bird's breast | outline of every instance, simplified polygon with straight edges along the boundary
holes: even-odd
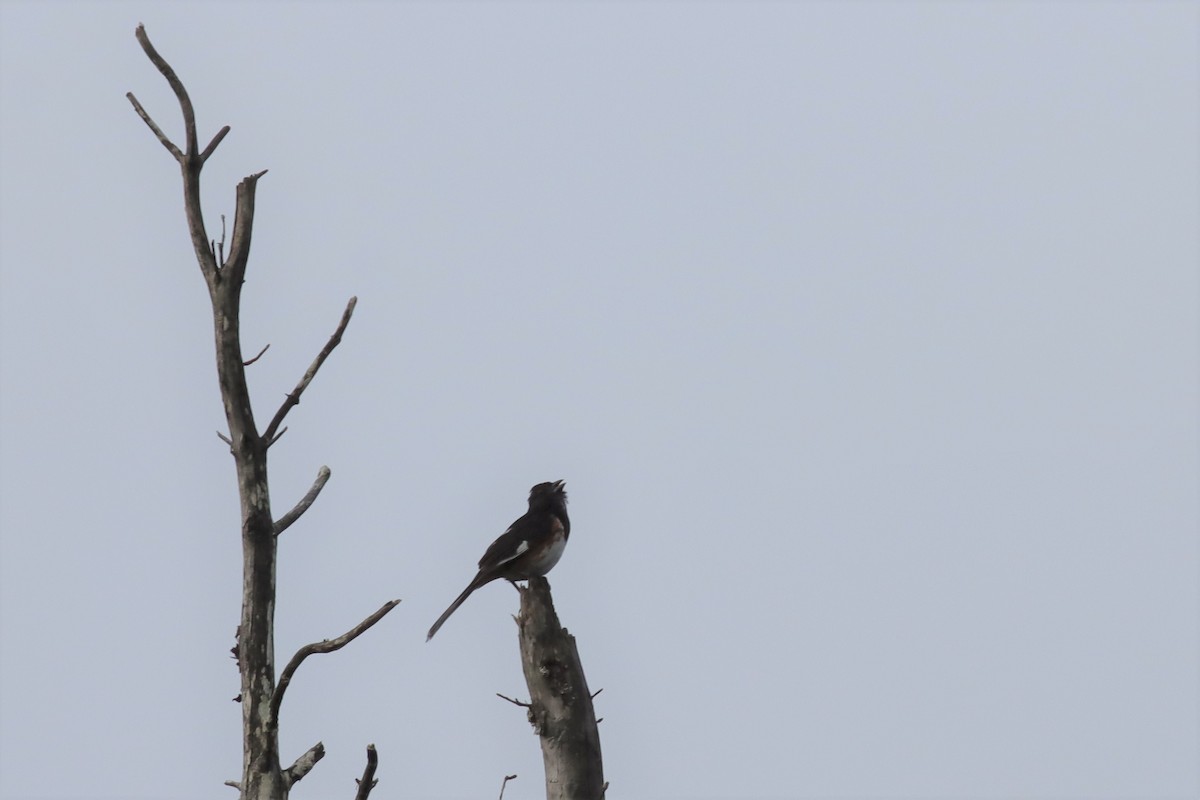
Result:
[[[559,530],[545,548],[540,548],[537,553],[531,553],[523,565],[524,570],[527,574],[526,577],[539,577],[544,576],[558,563],[565,549],[566,539]]]

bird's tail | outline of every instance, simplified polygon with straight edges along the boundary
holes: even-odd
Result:
[[[485,581],[480,581],[480,575],[477,575],[466,588],[451,604],[442,614],[433,625],[428,632],[426,641],[430,641],[437,632],[451,615],[455,611],[462,605],[472,592],[481,586]]]

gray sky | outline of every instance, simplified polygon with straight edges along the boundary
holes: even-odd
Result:
[[[532,483],[566,478],[575,535],[550,581],[597,698],[611,798],[1192,796],[1198,785],[1197,363],[1198,9],[1193,3],[330,4],[20,3],[0,2],[0,797],[223,798],[240,770],[238,679],[229,655],[241,597],[237,504],[214,373],[208,300],[185,233],[177,167],[123,98],[130,89],[177,142],[182,128],[174,98],[132,38],[139,20],[191,90],[204,142],[224,123],[234,129],[205,170],[205,212],[215,234],[241,177],[265,168],[242,318],[247,355],[272,344],[249,377],[263,426],[328,336],[351,294],[360,298],[352,326],[270,452],[274,509],[282,515],[327,463],[334,475],[316,507],[281,539],[277,655],[346,630],[391,597],[405,602],[360,641],[302,666],[283,706],[282,756],[287,762],[321,739],[329,755],[295,790],[295,798],[349,798],[369,741],[381,749],[378,797],[494,797],[506,773],[512,800],[542,797],[540,750],[521,712],[493,695],[523,696],[510,587],[481,589],[428,645],[423,632],[467,582],[485,546],[521,513]]]

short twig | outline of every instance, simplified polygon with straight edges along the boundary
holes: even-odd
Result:
[[[230,131],[230,127],[227,125],[220,129],[204,150],[200,155],[200,160],[202,163],[209,158],[223,139]]]
[[[590,699],[594,699],[603,691],[603,687],[590,695]]]
[[[318,742],[295,761],[292,765],[282,772],[282,777],[286,787],[290,787],[300,780],[312,770],[316,763],[324,757],[325,749],[322,742]]]
[[[273,445],[287,432],[288,428],[289,427],[285,426],[274,435],[270,440],[266,442],[268,448]]]
[[[525,702],[514,699],[497,692],[495,695],[511,703],[520,707],[528,709],[532,707],[530,703]]]
[[[515,774],[505,776],[503,780],[498,800],[502,800],[506,785],[510,780],[515,780],[518,776]]]
[[[270,422],[263,435],[263,439],[270,445],[275,437],[275,433],[279,426],[290,409],[299,403],[301,395],[311,382],[326,359],[339,343],[352,315],[357,302],[357,297],[351,297],[348,303],[337,328],[291,393],[287,397]]]
[[[216,431],[216,435],[232,449],[233,443],[231,439],[227,436],[219,431]]]
[[[295,507],[274,523],[274,534],[278,536],[302,516],[314,502],[331,475],[330,469],[326,466],[322,466],[312,486],[303,498],[297,503]]]
[[[379,609],[350,630],[334,639],[308,644],[298,650],[282,671],[270,702],[269,721],[277,726],[280,706],[285,692],[299,666],[309,655],[336,651],[348,644],[375,624],[402,601],[398,600],[390,600]]]
[[[261,358],[270,347],[270,342],[261,349],[257,355],[252,358],[248,360],[243,362],[243,366],[248,366],[254,363]]]
[[[378,757],[375,745],[372,743],[367,746],[367,764],[364,770],[362,778],[356,780],[358,787],[355,800],[367,800],[371,791],[379,781],[373,777],[378,764]]]
[[[224,785],[234,788],[240,791],[241,787],[241,782],[232,780],[228,780],[224,782]]]

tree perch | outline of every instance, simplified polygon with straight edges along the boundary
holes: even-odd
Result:
[[[605,788],[599,735],[592,701],[574,638],[560,624],[555,611],[548,581],[543,577],[531,579],[521,595],[520,611],[517,618],[522,666],[530,695],[528,717],[541,742],[545,772],[547,800],[602,800]]]

